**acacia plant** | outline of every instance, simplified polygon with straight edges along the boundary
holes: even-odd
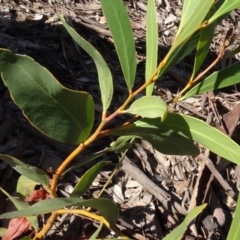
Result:
[[[135,45],[131,24],[122,0],[101,0],[101,5],[114,41],[124,77],[128,90],[128,96],[118,109],[112,113],[108,113],[114,90],[112,76],[107,64],[99,52],[66,23],[63,17],[59,14],[60,19],[63,25],[72,38],[90,55],[96,66],[101,94],[102,108],[102,118],[98,127],[93,130],[94,116],[94,104],[92,96],[88,92],[74,91],[62,86],[49,71],[36,62],[31,57],[16,54],[6,49],[0,49],[0,69],[2,80],[9,90],[13,101],[18,105],[29,122],[40,131],[52,138],[65,143],[77,145],[74,151],[65,159],[59,167],[48,174],[42,170],[26,164],[11,156],[1,154],[0,159],[9,164],[22,175],[18,182],[18,193],[21,199],[16,199],[10,196],[2,189],[15,205],[18,211],[1,214],[0,218],[9,218],[26,217],[36,232],[34,239],[42,239],[50,229],[59,214],[75,214],[92,218],[116,232],[119,236],[124,237],[114,226],[118,218],[118,209],[112,201],[100,198],[96,199],[86,199],[82,198],[83,193],[88,189],[95,177],[107,163],[99,162],[86,172],[79,181],[69,198],[59,198],[57,192],[57,185],[60,177],[69,170],[69,165],[82,151],[100,138],[111,136],[120,136],[112,145],[101,152],[95,153],[86,160],[73,167],[78,167],[101,156],[108,151],[118,152],[124,150],[130,146],[129,142],[136,138],[141,138],[150,142],[154,148],[165,154],[182,155],[199,155],[199,149],[194,143],[198,143],[218,155],[225,158],[234,163],[240,164],[240,147],[226,135],[202,121],[186,115],[168,112],[167,105],[161,98],[152,95],[154,84],[159,78],[188,54],[196,49],[193,72],[187,84],[172,101],[181,101],[191,96],[235,84],[240,81],[240,62],[235,63],[204,78],[205,74],[220,61],[226,48],[234,42],[235,37],[230,30],[223,39],[221,48],[215,61],[205,70],[199,73],[200,68],[207,55],[217,23],[230,12],[240,6],[239,0],[210,0],[206,1],[196,0],[184,0],[181,21],[176,35],[170,49],[161,62],[157,64],[158,48],[158,32],[154,0],[148,0],[146,32],[146,62],[145,81],[143,85],[136,89],[134,85],[137,64],[136,60]],[[51,197],[30,206],[23,200],[30,192],[23,191],[25,182],[23,178],[36,184],[40,184]],[[181,225],[168,235],[165,239],[180,239],[190,221],[200,213],[206,205],[202,205],[191,210]],[[131,116],[125,123],[114,128],[106,128],[106,124],[121,114],[127,114]],[[37,222],[37,214],[51,213],[47,223],[40,230]],[[233,226],[229,234],[229,239],[234,239],[233,234],[240,230],[237,223],[239,215],[234,218]],[[135,95],[145,91],[145,96],[135,99]],[[238,47],[226,57],[230,57],[238,51]],[[100,216],[91,210],[82,207],[99,210]]]

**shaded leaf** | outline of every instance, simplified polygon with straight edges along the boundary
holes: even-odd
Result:
[[[191,147],[191,151],[185,147],[187,143],[185,139],[189,139],[189,143],[193,140],[199,143],[213,152],[233,162],[233,163],[240,164],[240,155],[239,157],[240,146],[237,144],[230,138],[220,131],[215,128],[210,126],[204,122],[195,118],[188,116],[179,114],[169,113],[166,118],[162,123],[159,118],[155,119],[149,119],[145,118],[140,120],[129,126],[124,129],[117,130],[111,134],[118,135],[128,135],[130,134],[139,136],[148,141],[159,151],[168,154],[181,154],[181,146],[182,148],[182,155],[184,151],[195,152]],[[180,136],[184,137],[182,140],[178,137]],[[195,153],[196,156],[196,150]]]
[[[0,189],[11,201],[18,210],[23,210],[28,208],[29,207],[28,203],[27,203],[23,201],[21,201],[13,197],[7,193],[4,189],[0,188]],[[27,216],[27,221],[30,222],[32,227],[36,230],[38,230],[38,220],[36,216],[29,216],[28,218]]]
[[[188,138],[184,137],[177,132],[171,129],[172,128],[167,128],[163,125],[161,125],[161,120],[159,119],[143,119],[123,129],[112,132],[111,131],[111,135],[138,137],[142,138],[147,141],[151,143],[154,148],[161,152],[165,154],[182,155],[199,155],[199,150]],[[166,120],[162,123],[164,124]]]
[[[128,113],[140,115],[141,117],[154,118],[161,117],[163,121],[164,120],[167,114],[167,106],[165,102],[159,97],[153,96],[144,96],[134,101],[129,108],[129,109],[126,110]]]
[[[95,209],[99,211],[103,217],[105,217],[110,224],[115,224],[118,218],[118,210],[116,204],[111,201],[107,199],[96,199],[86,200],[78,198],[51,198],[53,199],[49,199],[43,200],[35,204],[24,210],[17,211],[6,213],[0,215],[0,218],[12,218],[17,217],[30,216],[39,214],[43,214],[55,211],[55,210],[63,208],[63,207],[80,206],[90,207]]]
[[[42,170],[30,165],[26,164],[15,158],[11,156],[7,155],[0,154],[0,159],[7,163],[8,164],[12,167],[19,173],[30,179],[35,182],[40,183],[44,186],[48,186],[49,184],[48,175]]]
[[[208,204],[203,204],[203,205],[196,207],[188,213],[183,222],[177,227],[169,234],[165,237],[164,238],[163,240],[181,240],[183,236],[183,235],[187,229],[189,224],[191,223],[191,221],[199,215],[207,205]]]
[[[214,31],[217,24],[218,23],[214,22],[212,24],[207,27],[200,30],[200,34],[198,43],[197,47],[197,51],[195,57],[194,63],[194,67],[191,79],[195,79],[193,78],[195,77],[197,72],[201,66],[207,55],[208,54],[210,45],[212,41],[214,35]]]
[[[101,92],[101,96],[103,107],[104,114],[110,105],[112,99],[113,93],[113,85],[112,76],[110,70],[105,61],[99,52],[88,42],[83,38],[72,28],[67,24],[63,17],[59,14],[59,17],[66,30],[67,30],[70,35],[79,45],[81,47],[91,56],[96,66],[98,74],[98,78]]]
[[[150,78],[157,66],[158,50],[158,31],[156,11],[155,2],[154,0],[148,0],[146,20],[146,63],[145,76],[145,80],[146,82]],[[147,86],[146,91],[146,95],[151,97],[154,86],[154,83],[150,84],[152,85]]]
[[[88,93],[75,91],[66,88],[57,81],[48,70],[29,57],[15,54],[7,50],[0,49],[0,68],[1,76],[5,84],[9,89],[11,96],[16,104],[22,109],[24,114],[30,122],[32,124],[41,131],[51,137],[57,140],[71,144],[77,144],[85,140],[88,136],[92,128],[94,117],[94,109],[92,97]]]
[[[110,146],[111,147],[106,148],[107,150],[113,152],[117,152],[115,153],[120,152],[125,151],[125,150],[130,148],[132,146],[133,142],[128,142],[133,138],[130,136],[122,136],[118,138],[117,137],[116,141],[112,142]]]
[[[103,162],[103,161],[96,164],[90,169],[86,172],[84,174],[78,182],[74,188],[73,192],[71,193],[71,197],[81,197],[89,188],[92,184],[96,177],[102,169],[102,168],[108,164],[110,163],[108,162]]]
[[[30,195],[31,192],[34,191],[36,185],[40,184],[39,183],[28,178],[23,175],[21,175],[18,180],[17,185],[16,192],[17,192],[20,199],[23,200],[24,200],[26,196]]]
[[[122,0],[116,0],[112,1],[106,0],[100,0],[101,4],[104,15],[105,16],[110,30],[114,41],[114,43],[122,69],[128,89],[131,90],[133,86],[135,78],[136,72],[136,67],[137,63],[136,62],[135,43],[132,30],[131,23]]]
[[[163,67],[159,73],[157,77],[158,78],[161,76],[174,66],[179,62],[186,56],[193,51],[193,50],[197,45],[199,37],[199,31],[198,31],[181,45],[173,49],[171,53],[168,57],[166,62],[165,62]]]
[[[215,72],[208,77],[203,81],[199,83],[189,90],[180,100],[183,100],[191,96],[213,90],[222,88],[236,84],[240,82],[240,70],[239,72],[240,66],[240,62],[237,62],[225,68],[224,69],[217,72]]]

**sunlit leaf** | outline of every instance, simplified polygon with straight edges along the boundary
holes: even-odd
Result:
[[[103,162],[103,161],[96,164],[90,169],[84,173],[84,174],[78,182],[74,188],[73,192],[71,193],[71,197],[81,197],[89,188],[96,177],[100,172],[104,166],[105,166],[110,163],[108,162]]]
[[[187,229],[189,224],[190,224],[192,220],[196,218],[203,210],[207,205],[208,204],[203,204],[203,205],[196,207],[188,213],[183,222],[167,235],[163,240],[181,240],[183,236],[183,235]]]
[[[209,20],[209,23],[212,23],[213,22],[220,17],[225,14],[230,12],[235,9],[240,7],[240,1],[238,0],[225,0],[221,7],[218,10]]]
[[[113,87],[112,76],[110,70],[105,61],[99,52],[88,42],[77,33],[74,29],[69,26],[61,15],[59,15],[60,20],[61,20],[63,25],[70,35],[79,45],[81,47],[91,56],[96,66],[98,74],[98,78],[101,92],[101,96],[103,107],[103,112],[105,113],[109,106],[111,102],[113,93]]]
[[[236,84],[240,82],[240,70],[239,72],[240,66],[240,62],[237,62],[217,72],[215,72],[208,77],[203,81],[199,83],[189,90],[180,100],[183,100],[194,95],[203,93],[209,91],[222,88]]]
[[[198,0],[193,1],[191,0],[185,0],[183,6],[182,14],[181,19],[180,26],[179,26],[177,34],[175,38],[173,46],[177,46],[181,44],[184,40],[188,39],[192,34],[198,30],[201,24],[212,6],[214,2],[214,0],[210,0],[206,1]]]
[[[140,115],[142,117],[152,118],[161,117],[163,121],[167,114],[167,106],[165,102],[159,97],[153,96],[144,96],[134,101],[129,108],[129,109],[126,110],[128,113]]]
[[[7,86],[14,101],[22,110],[27,119],[38,129],[49,136],[57,140],[71,144],[77,144],[85,140],[91,131],[94,119],[94,107],[92,98],[88,93],[75,91],[66,88],[57,81],[48,70],[29,57],[15,54],[10,51],[4,49],[0,49],[0,70],[1,76],[6,86]]]
[[[158,50],[158,31],[157,20],[155,2],[154,0],[148,0],[147,12],[146,29],[146,62],[145,77],[145,81],[146,81],[150,78],[157,66]],[[154,87],[154,83],[153,83],[146,88],[146,95],[148,96],[152,95],[152,92]]]
[[[115,203],[107,199],[96,199],[86,200],[78,198],[51,198],[53,199],[48,199],[40,201],[26,209],[18,211],[11,212],[0,215],[0,218],[12,218],[17,217],[30,216],[52,212],[59,209],[66,207],[77,206],[81,206],[90,207],[95,209],[99,211],[104,218],[111,224],[117,223],[116,222],[118,218],[118,209]]]
[[[234,215],[229,232],[228,233],[227,240],[238,240],[240,235],[240,226],[239,221],[240,223],[240,198],[238,195],[238,200],[236,205],[236,209],[235,210]]]
[[[15,158],[11,156],[7,155],[0,154],[0,159],[8,164],[16,170],[16,171],[35,182],[40,183],[44,186],[48,186],[49,184],[48,175],[42,170],[30,165],[26,164]]]
[[[112,1],[106,0],[100,0],[101,4],[104,15],[105,16],[110,30],[113,38],[115,47],[118,55],[127,86],[131,90],[133,86],[135,78],[136,70],[136,62],[135,43],[132,30],[131,23],[122,0],[116,0]]]

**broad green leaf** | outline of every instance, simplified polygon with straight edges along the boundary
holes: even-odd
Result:
[[[100,162],[95,165],[90,169],[86,172],[84,174],[74,188],[73,192],[71,193],[71,197],[81,197],[89,188],[96,177],[102,169],[102,168],[108,164],[110,163],[108,162],[102,162],[104,161]]]
[[[145,76],[145,80],[146,82],[150,78],[157,66],[158,50],[158,31],[157,20],[155,2],[154,0],[148,0],[146,22],[146,61]],[[151,97],[154,86],[154,83],[150,84],[152,85],[147,86],[146,91],[146,95]]]
[[[136,67],[137,63],[136,62],[135,43],[134,39],[131,25],[130,20],[125,7],[122,0],[116,0],[112,1],[106,0],[100,0],[101,4],[104,15],[105,16],[110,30],[113,38],[115,47],[119,58],[125,80],[129,90],[131,90],[133,86],[135,78],[136,72]]]
[[[238,0],[225,0],[221,7],[218,10],[209,20],[208,22],[210,23],[210,24],[223,15],[224,15],[230,12],[235,9],[240,7],[240,1]]]
[[[169,234],[162,240],[181,240],[183,236],[183,235],[187,229],[189,224],[190,224],[192,220],[196,218],[203,210],[207,205],[208,204],[203,204],[203,205],[195,207],[194,209],[189,212],[182,223],[177,227]]]
[[[150,142],[154,148],[161,152],[165,154],[180,155],[199,155],[199,150],[188,138],[184,137],[177,132],[170,128],[162,127],[162,128],[158,126],[164,126],[165,121],[161,122],[160,118],[157,119],[143,119],[129,126],[124,129],[118,130],[114,132],[111,132],[111,135],[124,136],[139,137],[146,140]]]
[[[67,30],[70,35],[75,41],[81,47],[91,56],[95,64],[97,69],[100,88],[101,92],[101,96],[103,107],[104,114],[110,105],[112,99],[113,91],[113,85],[112,76],[109,68],[107,64],[99,52],[89,43],[77,33],[74,29],[69,26],[61,15],[59,15],[59,17],[66,30]]]
[[[150,118],[154,118],[161,117],[162,121],[164,120],[167,114],[167,106],[165,102],[159,97],[153,96],[144,96],[134,101],[129,108],[129,109],[126,110],[127,112],[133,114],[137,114],[141,116],[142,117]]]
[[[16,192],[17,192],[20,199],[23,200],[24,200],[26,196],[30,195],[30,194],[35,188],[35,186],[39,184],[39,183],[28,178],[23,175],[21,175],[18,180],[17,185],[17,187]]]
[[[48,175],[42,170],[30,165],[26,164],[15,158],[11,156],[7,155],[0,154],[0,159],[10,165],[15,170],[22,175],[23,175],[31,180],[41,184],[44,186],[48,186],[49,184]]]
[[[5,84],[9,89],[11,96],[16,104],[22,109],[24,114],[30,122],[32,124],[41,131],[51,137],[60,141],[70,144],[77,144],[83,141],[88,137],[93,125],[94,117],[94,107],[92,98],[88,93],[75,91],[66,88],[59,83],[46,68],[43,67],[31,58],[23,55],[17,55],[5,49],[0,49],[0,68],[1,76]]]
[[[199,83],[189,90],[180,100],[183,100],[191,96],[213,90],[222,88],[236,84],[240,82],[240,62],[237,62],[225,68],[212,74],[203,81]]]
[[[29,207],[28,203],[27,203],[23,201],[21,201],[13,197],[7,193],[4,189],[0,188],[0,189],[11,201],[18,210],[23,210]],[[38,230],[39,226],[38,228],[38,220],[36,216],[30,216],[28,217],[27,218],[30,223],[31,223],[32,227],[36,230]]]
[[[230,229],[228,233],[227,240],[238,240],[240,235],[240,223],[239,225],[240,219],[240,198],[238,195],[238,199],[236,207]]]
[[[51,198],[53,199],[48,199],[40,201],[24,210],[17,211],[6,213],[0,215],[0,218],[10,218],[19,217],[30,216],[52,212],[59,209],[66,207],[76,206],[83,207],[81,206],[89,207],[93,208],[99,211],[104,218],[111,224],[115,224],[118,219],[118,209],[115,203],[107,199],[96,199],[86,200],[78,198]]]

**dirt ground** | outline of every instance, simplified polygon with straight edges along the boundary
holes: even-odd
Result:
[[[222,165],[214,166],[219,157],[209,152],[208,158],[185,156],[166,156],[157,151],[145,140],[135,142],[129,151],[122,167],[104,191],[102,197],[110,198],[118,204],[121,217],[115,226],[132,239],[161,239],[181,222],[190,207],[208,203],[207,209],[188,229],[183,239],[226,239],[234,212],[240,181],[240,168],[223,159]],[[108,29],[98,1],[90,0],[71,1],[67,0],[42,0],[37,1],[21,0],[17,1],[3,0],[0,4],[0,48],[7,48],[19,54],[29,55],[45,67],[66,87],[89,92],[94,98],[97,123],[101,120],[101,110],[100,94],[95,66],[90,57],[74,43],[61,25],[57,15],[57,11],[66,16],[69,24],[101,53],[111,69],[114,80],[114,96],[111,110],[116,109],[127,96],[127,91],[111,35]],[[12,101],[8,91],[1,80],[0,85],[0,152],[14,156],[29,164],[37,166],[45,170],[50,168],[56,169],[65,157],[73,150],[74,146],[63,144],[49,138],[34,129],[26,120],[19,109]],[[213,116],[211,124],[221,129],[218,119],[225,122],[232,134],[232,138],[239,143],[240,137],[238,122],[232,123],[231,119],[240,117],[240,100],[239,85],[213,92],[215,96],[200,95],[180,103],[169,105],[172,111],[187,114],[209,122],[209,117]],[[177,30],[181,15],[182,1],[157,0],[158,12],[157,18],[159,27],[159,60],[165,55]],[[138,66],[135,87],[140,86],[144,81],[146,6],[147,0],[124,1],[130,17],[136,42]],[[192,71],[194,55],[190,55],[163,76],[156,85],[154,93],[167,101],[185,85]],[[98,225],[89,220],[74,216],[59,218],[56,224],[45,239],[87,239],[96,229]],[[222,40],[228,29],[232,28],[239,37],[240,27],[240,10],[235,10],[217,26],[213,43],[204,67],[214,60],[218,52]],[[112,161],[113,165],[103,170],[84,197],[89,198],[96,197],[109,178],[121,155],[108,154],[101,159]],[[0,166],[0,183],[2,188],[13,194],[19,175],[1,161]],[[68,173],[61,181],[57,189],[61,196],[69,196],[69,191],[76,183],[81,176],[91,165]],[[75,162],[107,147],[114,139],[106,139],[97,142],[77,158]],[[0,194],[0,208],[0,212],[10,211],[11,206],[4,196]],[[115,238],[115,234],[104,228],[99,235],[103,238]],[[124,120],[120,118],[111,122],[112,126],[116,126]],[[226,62],[221,62],[214,70],[225,66]],[[240,56],[236,55],[231,61],[238,61]],[[2,220],[2,227],[7,227],[7,223]],[[202,153],[206,153],[206,149],[201,149]],[[161,198],[164,193],[167,199]],[[240,42],[240,36],[236,43]]]

